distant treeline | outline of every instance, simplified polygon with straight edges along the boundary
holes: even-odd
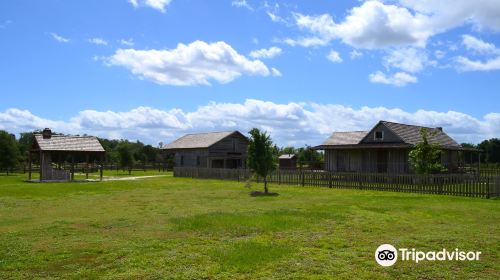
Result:
[[[482,163],[491,164],[496,166],[500,165],[500,138],[493,138],[488,140],[485,140],[478,144],[477,145],[468,143],[462,143],[462,147],[474,148],[478,149],[482,151],[480,154]],[[474,162],[478,162],[478,153],[469,153],[465,155],[465,159]]]

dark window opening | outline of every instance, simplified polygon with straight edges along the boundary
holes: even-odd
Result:
[[[375,134],[375,139],[378,140],[382,140],[384,136],[384,135],[383,131],[376,131]]]
[[[201,165],[200,156],[197,156],[197,166],[200,166]]]
[[[180,161],[180,165],[183,166],[184,164],[184,156],[181,156]]]

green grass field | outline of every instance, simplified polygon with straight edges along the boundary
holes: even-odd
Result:
[[[101,278],[122,279],[395,279],[500,279],[500,200],[386,192],[274,186],[270,189],[281,194],[276,197],[250,197],[243,183],[224,181],[163,177],[136,180],[89,183],[55,183],[49,184],[23,183],[24,176],[0,176],[0,279],[58,278],[63,279]],[[393,267],[383,268],[374,261],[375,248],[384,243],[425,251],[457,248],[482,252],[480,262],[453,261],[435,262],[426,261],[418,263],[398,261]],[[261,189],[261,185],[254,185],[254,189]]]

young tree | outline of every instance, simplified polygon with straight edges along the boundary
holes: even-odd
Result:
[[[273,155],[273,144],[269,135],[265,132],[261,132],[258,128],[254,128],[249,132],[250,136],[250,142],[248,148],[248,165],[250,169],[258,175],[264,178],[264,189],[266,194],[268,193],[267,182],[267,177],[269,173],[273,171],[276,167],[275,162]]]
[[[118,145],[117,150],[119,155],[120,165],[124,168],[128,168],[129,174],[131,173],[131,169],[134,163],[133,153],[131,150],[130,144],[128,142],[124,141]]]
[[[2,169],[6,170],[8,176],[9,170],[15,168],[18,162],[19,158],[19,152],[16,141],[14,136],[6,132],[7,131],[0,130],[0,170]]]
[[[428,129],[422,128],[420,132],[422,139],[422,141],[416,144],[409,154],[409,162],[412,167],[416,173],[421,174],[428,174],[446,171],[446,169],[441,163],[441,150],[439,146],[434,144],[429,143],[428,138]]]

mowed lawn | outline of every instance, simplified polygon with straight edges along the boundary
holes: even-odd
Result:
[[[271,190],[281,193],[276,197],[250,197],[244,183],[225,181],[164,177],[135,180],[88,183],[64,183],[42,184],[22,182],[24,176],[0,176],[0,279],[20,279],[43,278],[78,279],[98,278],[121,279],[406,279],[500,279],[500,200],[385,192],[285,186],[271,186]],[[482,252],[480,261],[474,262],[455,261],[414,263],[398,261],[393,267],[383,268],[374,261],[374,250],[383,243],[425,251],[447,249],[476,250]],[[253,188],[260,190],[262,186],[255,184]]]

